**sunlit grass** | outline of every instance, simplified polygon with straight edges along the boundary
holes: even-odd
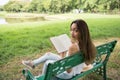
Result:
[[[68,20],[64,21],[46,21],[31,23],[21,23],[11,24],[1,25],[0,30],[0,42],[1,46],[0,47],[1,59],[0,64],[6,62],[12,57],[17,55],[30,54],[42,51],[44,49],[51,48],[52,45],[51,44],[49,38],[53,36],[58,35],[65,33],[69,35],[69,27],[72,20]],[[105,18],[101,19],[85,19],[89,26],[90,32],[93,39],[101,38],[116,37],[120,37],[120,32],[119,18],[115,18],[108,19]]]
[[[59,14],[55,16],[64,16],[68,18],[69,19],[80,19],[78,18],[87,19],[93,19],[100,18],[98,19],[103,18],[120,18],[120,15],[119,14],[117,15],[118,14],[114,15],[102,13],[91,13],[93,14],[89,13],[78,13],[80,14],[75,13],[77,14],[73,13],[75,14],[71,13],[67,14],[69,13],[65,14]]]

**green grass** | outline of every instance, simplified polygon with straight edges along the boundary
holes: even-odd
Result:
[[[103,18],[104,19],[90,19],[88,20],[88,24],[90,27],[91,36],[94,38],[101,38],[114,37],[120,37],[120,31],[119,33],[120,28],[118,27],[120,27],[119,23],[120,25],[119,21],[120,23],[119,19],[120,21],[120,18],[116,19],[112,18],[108,19],[107,17],[107,19]]]
[[[21,73],[21,68],[20,63],[22,59],[26,59],[26,57],[30,59],[32,58],[39,57],[34,55],[38,55],[50,50],[51,48],[53,49],[52,45],[49,39],[49,38],[53,36],[58,35],[65,33],[69,35],[69,26],[73,19],[69,19],[71,20],[53,21],[45,21],[30,23],[24,23],[8,24],[0,25],[0,69],[0,79],[4,80],[8,80],[8,79],[12,80],[16,80],[21,78],[22,77],[23,77]],[[109,18],[104,16],[101,19],[98,15],[97,18],[96,18],[92,16],[91,17],[86,15],[83,16],[83,17],[86,22],[87,22],[89,27],[92,39],[96,40],[99,39],[104,39],[116,37],[120,37],[120,18],[118,17],[113,17],[113,16]],[[111,68],[111,67],[116,69],[116,64],[113,63],[117,61],[112,61],[114,62],[109,62],[113,64],[109,64],[110,70]],[[74,19],[79,17],[84,14],[82,14],[78,16],[77,15],[73,15],[76,17]],[[117,69],[118,67],[120,65],[117,65]],[[86,16],[88,17],[86,18],[84,18]],[[3,69],[4,69],[2,72],[1,71]],[[7,66],[10,65],[10,67]],[[118,57],[117,59],[119,59]],[[66,17],[66,14],[65,15]]]
[[[0,28],[0,45],[1,43],[0,50],[0,57],[1,61],[0,59],[0,64],[7,62],[9,59],[17,55],[31,54],[33,53],[42,51],[44,49],[50,48],[51,46],[51,44],[49,40],[50,37],[53,36],[64,33],[68,32],[69,29],[65,29],[68,25],[65,23],[60,21],[61,22],[49,22],[35,23],[31,24],[25,23],[27,24],[14,24],[2,25]],[[58,25],[60,26],[57,26]]]
[[[51,48],[52,45],[51,44],[49,40],[50,37],[53,36],[61,34],[66,33],[69,35],[69,26],[71,22],[70,20],[68,21],[54,21],[56,22],[51,21],[47,21],[32,23],[23,23],[1,25],[0,30],[0,60],[0,64],[6,63],[8,60],[17,55],[20,55],[18,56],[29,54],[36,53],[40,52],[45,49]],[[120,19],[118,18],[113,18],[109,19],[107,18],[104,18],[100,19],[86,19],[87,24],[88,23],[91,35],[93,39],[101,38],[114,37],[120,37],[120,27],[119,23]]]

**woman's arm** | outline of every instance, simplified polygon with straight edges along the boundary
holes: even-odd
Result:
[[[75,43],[73,44],[69,47],[68,53],[69,51],[68,56],[69,56],[74,54],[79,51],[78,47]],[[69,74],[72,70],[73,69],[68,69],[67,71]]]

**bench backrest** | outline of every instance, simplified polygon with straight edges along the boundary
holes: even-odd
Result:
[[[59,74],[70,68],[72,68],[72,67],[77,65],[83,62],[84,60],[83,56],[81,55],[83,54],[76,53],[75,55],[71,56],[65,58],[55,62],[52,64],[50,63],[47,68],[47,72],[45,76],[45,80],[51,80],[52,77],[51,76]]]
[[[73,67],[84,62],[84,58],[81,52],[77,53],[73,55],[60,60],[53,63],[49,63],[47,69],[45,76],[45,79],[43,80],[51,80],[53,76],[61,73],[68,69]],[[110,54],[113,50],[115,46],[117,41],[116,40],[111,42],[110,42],[96,47],[98,53],[95,60],[96,63],[100,63],[102,60],[101,56],[105,54],[107,54],[105,60],[102,62],[107,62],[109,58]]]
[[[117,42],[115,39],[114,41],[106,43],[107,44],[100,45],[96,47],[98,53],[95,60],[95,63],[100,63],[101,62],[106,63],[108,61],[109,57],[115,46]],[[106,55],[103,61],[102,60],[102,56],[105,55]]]

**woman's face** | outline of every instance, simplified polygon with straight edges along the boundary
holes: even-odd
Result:
[[[77,40],[78,40],[78,36],[80,36],[79,33],[77,26],[74,22],[71,26],[71,31],[70,29],[71,33],[71,37]]]

